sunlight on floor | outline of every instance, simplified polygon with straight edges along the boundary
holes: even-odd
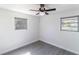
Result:
[[[31,55],[31,52],[26,52],[25,54],[21,54],[24,55]]]

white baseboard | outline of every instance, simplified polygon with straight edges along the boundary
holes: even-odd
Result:
[[[48,41],[40,39],[40,41],[44,42],[49,44],[60,48],[71,52],[76,54],[79,55],[79,53],[73,50],[71,50],[60,45],[58,45]]]
[[[11,51],[24,46],[27,45],[28,45],[37,41],[39,40],[34,40],[27,43],[25,42],[22,44],[18,44],[8,48],[9,49],[6,49],[0,52],[0,56],[1,55],[3,54]]]

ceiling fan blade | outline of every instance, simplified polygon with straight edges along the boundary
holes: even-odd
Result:
[[[36,10],[30,9],[30,11],[38,11],[40,10]]]
[[[46,15],[49,15],[49,13],[45,12]]]
[[[35,14],[38,15],[40,13]]]
[[[44,11],[55,11],[57,9],[55,8],[51,9],[47,9]]]

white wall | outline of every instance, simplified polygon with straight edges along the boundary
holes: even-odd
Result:
[[[40,21],[41,21],[40,26],[40,40],[41,40],[48,43],[59,47],[73,52],[79,54],[79,32],[70,32],[64,31],[60,31],[60,18],[63,17],[72,16],[79,15],[79,10],[73,10],[75,11],[69,10],[71,11],[66,11],[55,13],[51,13],[51,14],[47,16],[43,16]],[[79,8],[78,7],[78,9],[79,9]]]
[[[4,9],[0,9],[0,54],[4,53],[11,50],[15,49],[24,45],[26,45],[33,42],[37,41],[39,37],[39,17],[28,15],[27,15],[20,13],[11,11]],[[28,19],[27,22],[27,30],[15,30],[15,22],[14,17],[20,17]]]

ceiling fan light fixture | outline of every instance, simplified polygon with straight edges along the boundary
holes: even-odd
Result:
[[[40,12],[39,15],[42,16],[46,14],[44,12]]]

